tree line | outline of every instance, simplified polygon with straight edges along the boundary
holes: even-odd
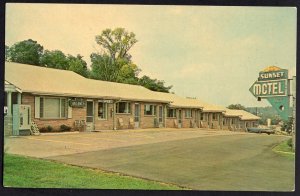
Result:
[[[5,45],[5,60],[8,61],[20,63],[53,68],[73,71],[87,78],[115,82],[124,83],[143,86],[151,90],[162,92],[168,92],[173,86],[165,86],[165,82],[162,80],[154,79],[146,75],[139,77],[141,70],[132,60],[132,57],[128,51],[138,42],[133,32],[129,32],[122,28],[117,28],[112,30],[108,29],[103,30],[101,34],[96,36],[95,39],[96,43],[101,47],[102,51],[101,53],[95,52],[90,55],[91,63],[90,68],[88,67],[86,62],[80,54],[75,55],[65,54],[59,50],[44,50],[44,47],[36,41],[30,39],[18,42],[9,47]]]

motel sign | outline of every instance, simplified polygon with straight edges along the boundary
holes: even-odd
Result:
[[[279,68],[280,67],[271,66],[260,72],[259,71],[259,76],[257,82],[256,80],[252,86],[251,86],[249,90],[258,100],[263,99],[267,99],[268,101],[283,119],[286,120],[288,119],[289,111],[289,93],[288,91],[289,87],[288,74],[288,70]]]
[[[250,91],[255,97],[262,97],[281,96],[286,96],[287,94],[287,80],[276,80],[272,81],[257,81],[251,86]]]

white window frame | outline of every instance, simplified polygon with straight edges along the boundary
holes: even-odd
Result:
[[[170,118],[176,118],[177,117],[176,113],[177,115],[176,109],[172,108],[168,108],[167,111],[167,117]],[[170,110],[172,110],[172,116],[168,115],[170,114]]]
[[[217,113],[212,113],[212,119],[213,121],[217,121],[218,120],[218,116]],[[215,119],[214,117],[215,115]]]
[[[116,109],[115,107],[116,111],[116,114],[131,114],[131,103],[130,102],[122,101],[121,102],[117,102],[116,105]],[[125,107],[125,112],[121,112],[121,113],[117,110],[119,110],[119,104],[121,103],[125,103],[126,104]]]
[[[67,119],[68,117],[68,111],[67,98],[57,97],[40,97],[39,106],[39,117],[42,119]],[[45,109],[44,103],[45,105],[45,99],[59,99],[59,116],[57,117],[45,117],[45,112],[44,107]],[[62,116],[62,103],[64,102],[65,104],[65,110],[64,114],[66,115]],[[64,101],[62,101],[63,99]]]
[[[205,117],[204,113],[201,112],[200,115],[200,119],[201,121],[205,121],[204,115]]]
[[[185,109],[185,118],[192,118],[193,117],[192,113],[192,109]]]
[[[156,115],[156,105],[150,104],[145,104],[144,107],[144,116],[152,116]],[[150,112],[150,114],[145,113],[147,112]]]
[[[97,107],[98,111],[98,112],[97,116],[99,120],[107,120],[108,118],[108,103],[102,102],[104,101],[99,100],[98,103],[98,109]],[[104,114],[104,118],[100,117],[99,114],[99,105],[102,104],[103,104]]]

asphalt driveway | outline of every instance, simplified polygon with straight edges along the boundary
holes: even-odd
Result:
[[[294,161],[275,153],[271,150],[274,145],[288,138],[281,136],[248,134],[246,135],[222,135],[211,137],[200,137],[146,144],[123,147],[69,155],[57,156],[46,158],[53,160],[80,166],[88,167],[117,172],[148,179],[175,184],[198,190],[232,190],[255,191],[290,191],[294,189],[294,176],[295,168]]]
[[[239,190],[262,191],[290,191],[294,189],[294,176],[295,168],[294,161],[271,151],[272,147],[289,138],[284,136],[212,130],[186,129],[170,129],[150,130],[130,130],[114,132],[87,133],[17,137],[10,137],[6,139],[9,153],[17,154],[48,159],[69,164],[111,171],[148,179],[175,184],[198,190]]]

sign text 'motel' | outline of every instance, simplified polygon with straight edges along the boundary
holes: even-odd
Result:
[[[289,109],[289,102],[288,91],[289,87],[288,78],[288,70],[279,68],[279,67],[272,66],[267,68],[263,71],[259,72],[259,76],[257,82],[256,80],[249,90],[259,100],[263,98],[267,99],[269,102],[282,118],[282,119],[286,120],[288,119]]]
[[[262,97],[279,96],[286,96],[287,94],[286,88],[287,84],[287,80],[283,79],[282,80],[264,81],[257,81],[251,86],[250,90],[255,97]]]

